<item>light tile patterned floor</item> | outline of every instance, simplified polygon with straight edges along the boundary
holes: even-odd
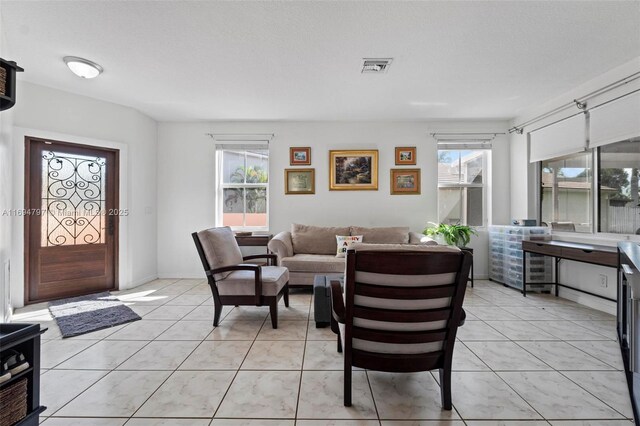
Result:
[[[518,292],[487,281],[477,280],[475,289],[468,288],[465,304],[469,321],[459,330],[454,359],[453,391],[454,411],[441,411],[437,373],[395,374],[358,370],[353,375],[353,408],[342,406],[342,357],[336,352],[335,337],[328,329],[314,328],[312,296],[307,292],[293,292],[289,310],[281,304],[279,329],[272,330],[267,308],[246,307],[225,308],[220,326],[212,327],[212,303],[208,286],[201,280],[159,280],[117,294],[144,318],[140,321],[63,340],[43,303],[17,310],[14,321],[40,322],[49,328],[42,345],[42,403],[47,406],[45,426],[126,426],[315,425],[491,425],[517,419],[517,425],[631,425],[632,412],[615,335],[615,317],[552,296],[531,295],[524,299]]]

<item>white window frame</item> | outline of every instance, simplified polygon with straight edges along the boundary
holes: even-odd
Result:
[[[491,188],[490,175],[491,177],[491,158],[492,148],[491,144],[483,142],[471,143],[449,143],[439,142],[437,148],[437,154],[439,159],[440,151],[484,151],[488,154],[483,156],[482,166],[483,176],[483,181],[481,184],[475,183],[440,183],[438,172],[438,221],[441,222],[445,218],[440,218],[440,188],[456,188],[460,189],[469,188],[482,188],[482,216],[481,225],[470,225],[476,228],[485,228],[489,222],[489,206],[490,200],[488,188]],[[466,225],[467,199],[465,196],[461,207],[462,212],[465,217],[461,224]],[[458,156],[459,166],[459,170],[462,170],[462,156]]]
[[[269,229],[270,207],[270,165],[267,160],[267,174],[269,177],[266,184],[258,183],[250,183],[236,184],[224,183],[223,174],[223,152],[229,152],[244,153],[246,165],[247,146],[251,146],[255,147],[259,146],[269,152],[269,145],[267,140],[237,140],[220,140],[216,141],[215,158],[216,169],[215,218],[216,226],[223,226],[224,194],[224,189],[233,188],[243,189],[260,188],[266,188],[266,226],[231,226],[232,230],[243,231],[266,231]],[[244,191],[245,200],[243,200],[245,211],[243,211],[243,221],[246,225],[246,195],[246,191]],[[270,153],[266,155],[269,157]]]

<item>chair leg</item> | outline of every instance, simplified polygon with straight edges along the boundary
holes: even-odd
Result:
[[[451,369],[440,369],[439,371],[441,392],[442,408],[445,410],[452,410],[451,387]]]
[[[214,319],[213,324],[214,326],[218,326],[222,310],[223,307],[221,303],[215,303],[215,300],[214,302]]]
[[[342,345],[340,334],[338,334],[337,339],[337,351],[338,353],[342,353],[343,350]]]
[[[287,282],[284,287],[284,293],[283,295],[285,307],[289,308],[289,285]]]
[[[344,380],[344,406],[349,407],[352,405],[352,367],[345,359]]]
[[[277,309],[277,304],[278,302],[277,297],[274,297],[272,301],[269,304],[271,320],[273,329],[277,329],[277,314],[278,316]]]

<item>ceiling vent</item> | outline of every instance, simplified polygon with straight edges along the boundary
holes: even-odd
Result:
[[[393,59],[391,58],[363,58],[362,73],[375,73],[377,74],[386,73]]]

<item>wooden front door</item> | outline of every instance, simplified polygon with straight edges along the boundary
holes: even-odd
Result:
[[[118,215],[118,151],[57,141],[26,137],[25,144],[26,169],[25,192],[26,203],[25,232],[25,303],[29,303],[117,289]]]

